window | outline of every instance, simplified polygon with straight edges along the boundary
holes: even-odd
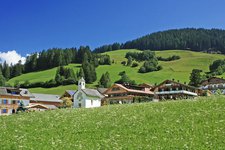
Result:
[[[16,100],[12,100],[12,104],[16,104]]]
[[[2,114],[7,113],[8,113],[8,110],[6,109],[2,109],[1,113],[2,111]]]
[[[91,105],[93,105],[93,100],[91,100]]]
[[[3,100],[3,104],[8,104],[8,100],[4,99]]]
[[[81,107],[81,103],[77,104],[80,106],[78,107]]]

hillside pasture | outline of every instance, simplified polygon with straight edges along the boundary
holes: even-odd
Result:
[[[0,116],[0,121],[2,125],[0,127],[0,145],[1,149],[154,149],[213,149],[220,150],[224,149],[225,145],[224,141],[225,137],[225,108],[225,104],[224,97],[213,97],[209,98],[201,98],[193,100],[189,100],[171,101],[155,103],[154,102],[137,104],[114,105],[91,109],[64,109],[42,112],[35,112],[9,116]]]
[[[114,62],[112,65],[103,65],[96,68],[97,76],[97,80],[92,84],[86,86],[94,88],[97,86],[98,82],[101,77],[101,75],[107,71],[110,73],[112,83],[120,79],[119,72],[125,71],[130,78],[138,83],[143,83],[158,84],[167,79],[173,79],[178,80],[183,83],[184,82],[188,83],[190,74],[193,69],[200,69],[205,72],[209,72],[209,66],[214,60],[221,59],[225,59],[225,55],[214,54],[210,54],[198,52],[189,51],[181,50],[176,50],[156,51],[156,56],[160,56],[166,58],[170,56],[177,55],[181,57],[181,59],[173,61],[159,61],[159,63],[163,68],[162,70],[148,73],[138,73],[138,71],[143,62],[138,62],[139,66],[134,68],[129,66],[125,66],[120,63],[127,60],[125,56],[127,52],[140,52],[142,51],[131,49],[133,50],[120,50],[103,53],[109,55]],[[46,81],[55,78],[56,67],[52,69],[43,71],[29,73],[10,79],[9,82],[12,86],[16,80],[20,81],[21,83],[27,80],[31,82]],[[72,87],[76,87],[71,85],[72,86],[62,86],[51,89],[39,88],[32,88],[30,92],[36,92],[56,94],[61,94],[65,89],[69,90]],[[66,67],[74,68],[72,69],[76,72],[79,71],[81,64],[71,64]],[[225,77],[225,73],[221,76]]]

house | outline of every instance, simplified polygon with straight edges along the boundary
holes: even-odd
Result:
[[[216,77],[212,77],[208,79],[201,82],[200,85],[200,89],[204,90],[208,90],[212,92],[214,95],[219,89],[224,95],[225,93],[225,79]]]
[[[192,86],[186,85],[188,84],[183,84],[179,82],[175,82],[174,80],[165,80],[154,88],[153,90],[155,94],[155,99],[161,100],[172,99],[186,99],[193,98],[197,96],[198,96],[199,89],[196,88]]]
[[[28,111],[40,111],[51,110],[56,109],[58,108],[54,105],[45,105],[37,103],[30,103],[29,105],[25,107],[26,109],[27,107]]]
[[[73,98],[74,102],[73,103],[73,107],[76,108],[82,108],[80,107],[87,108],[100,107],[101,105],[101,101],[104,97],[98,90],[94,89],[89,89],[85,87],[85,81],[82,77],[78,82],[78,89],[74,95]]]
[[[34,96],[26,89],[18,88],[4,87],[0,87],[0,115],[9,115],[17,112],[17,107],[18,109],[19,105],[23,104],[24,106],[28,106],[30,102],[30,99]]]
[[[59,95],[43,94],[33,93],[33,97],[30,99],[30,103],[35,104],[41,104],[46,106],[50,108],[60,107],[61,106],[63,101],[61,100]]]
[[[112,87],[108,88],[109,89],[105,91],[105,94],[108,95],[108,96],[104,98],[102,105],[117,104],[121,104],[128,103],[126,104],[137,102],[148,101],[153,99],[154,94],[150,89],[143,86],[137,86],[126,84],[125,85],[119,84],[114,84]],[[146,99],[147,97],[147,101]],[[143,98],[144,97],[146,98]]]

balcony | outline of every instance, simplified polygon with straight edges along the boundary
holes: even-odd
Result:
[[[194,96],[198,96],[196,93],[184,90],[178,90],[176,91],[166,91],[156,92],[154,93],[158,95],[169,94],[185,94]]]

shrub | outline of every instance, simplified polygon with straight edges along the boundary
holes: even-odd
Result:
[[[126,61],[122,61],[121,64],[125,66],[126,65]]]
[[[139,64],[137,62],[133,62],[132,67],[137,67]]]

